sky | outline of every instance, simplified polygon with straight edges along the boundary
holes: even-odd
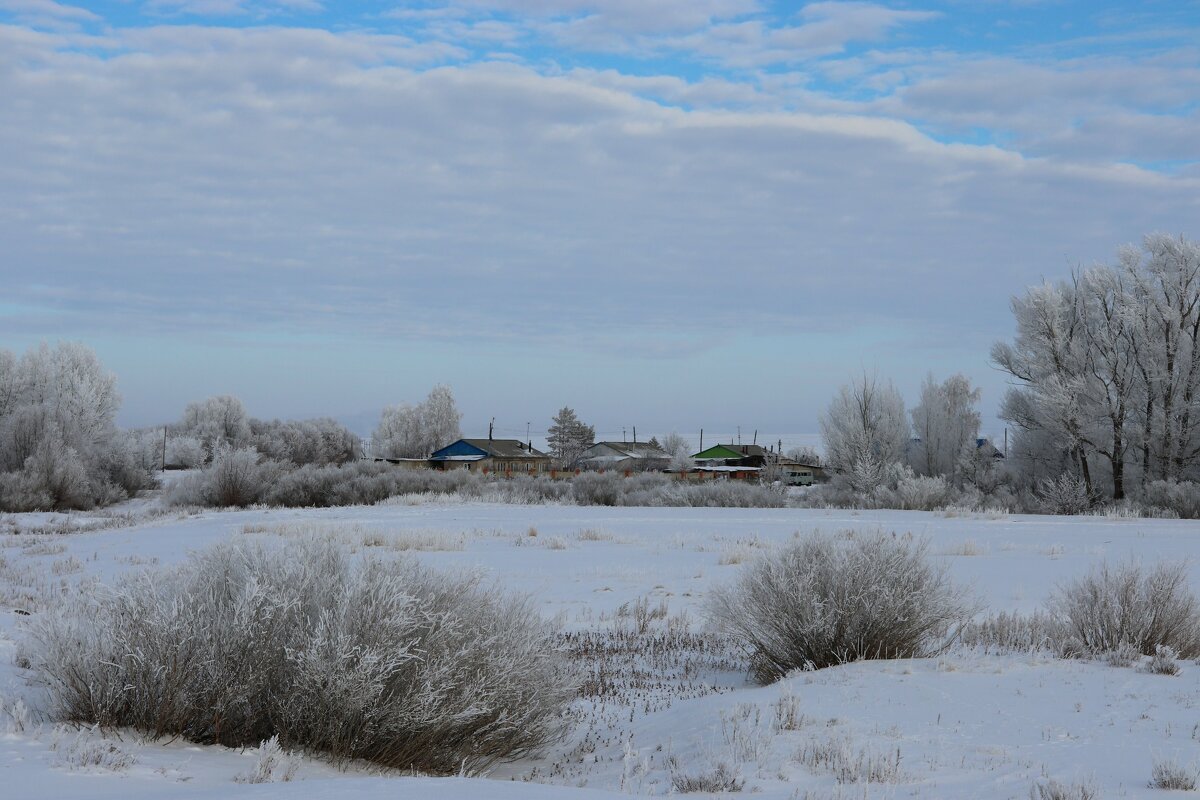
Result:
[[[644,431],[757,430],[812,432],[838,385],[866,371],[894,381],[913,406],[923,377],[964,373],[984,390],[985,432],[1001,433],[994,415],[1007,383],[987,360],[991,343],[1013,336],[1009,299],[1031,284],[1065,278],[1073,267],[1115,260],[1117,249],[1155,230],[1200,237],[1200,3],[1019,0],[782,3],[763,0],[498,0],[333,3],[320,0],[121,0],[73,5],[47,0],[0,0],[0,347],[19,352],[41,340],[83,340],[119,378],[122,424],[139,427],[177,419],[188,401],[234,393],[258,417],[337,416],[367,434],[384,405],[418,401],[439,381],[454,388],[466,432],[544,430],[556,409],[569,404],[606,439],[628,425]]]

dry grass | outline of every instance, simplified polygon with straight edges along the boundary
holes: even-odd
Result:
[[[1198,784],[1197,770],[1183,767],[1175,761],[1167,760],[1155,760],[1152,769],[1152,776],[1148,786],[1156,789],[1186,791],[1195,791]]]
[[[1099,800],[1099,790],[1089,782],[1064,784],[1052,779],[1035,783],[1030,790],[1030,800]]]
[[[465,550],[467,536],[460,532],[456,533],[440,530],[423,530],[419,529],[392,531],[358,523],[347,523],[316,521],[295,521],[274,523],[253,523],[242,526],[242,533],[280,536],[285,537],[308,537],[329,538],[346,545],[352,553],[359,548],[378,548],[401,552],[410,551],[429,552]]]
[[[870,783],[875,784],[895,784],[903,782],[904,778],[900,770],[901,756],[899,748],[883,753],[877,753],[865,748],[856,747],[847,739],[835,738],[811,740],[797,755],[796,760],[814,772],[831,774],[838,784]]]

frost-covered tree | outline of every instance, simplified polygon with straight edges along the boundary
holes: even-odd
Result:
[[[667,454],[673,454],[680,450],[684,450],[690,453],[691,447],[689,440],[676,432],[672,431],[664,436],[660,446]]]
[[[445,385],[437,385],[430,392],[425,401],[417,405],[402,404],[385,408],[372,440],[372,445],[375,455],[388,458],[424,458],[436,450],[462,437],[460,425],[461,415],[457,409],[451,389]]]
[[[116,428],[115,417],[119,402],[114,376],[103,368],[93,351],[81,344],[61,342],[52,346],[44,343],[17,358],[13,354],[0,350],[0,509],[23,510],[86,508],[113,502],[152,482],[135,449]]]
[[[203,443],[209,459],[219,447],[239,448],[249,443],[251,436],[250,420],[240,399],[230,395],[221,395],[187,405],[177,429],[179,434],[196,437]]]
[[[786,458],[799,463],[814,466],[822,466],[822,460],[821,456],[816,449],[810,446],[799,446],[789,449],[785,454]]]
[[[594,428],[579,420],[574,410],[564,406],[552,419],[552,423],[549,428],[547,439],[551,455],[560,466],[571,468],[578,461],[583,451],[593,444],[595,436]]]
[[[1139,444],[1142,479],[1196,479],[1200,474],[1200,243],[1160,233],[1145,237],[1140,251],[1129,247],[1121,251],[1121,268],[1137,309],[1134,315],[1136,362],[1141,391],[1135,411],[1139,424]]]
[[[827,462],[832,467],[843,472],[867,475],[882,474],[888,468],[902,460],[909,433],[909,428],[903,398],[891,382],[881,383],[876,376],[864,375],[842,386],[820,421]]]
[[[691,457],[691,447],[689,442],[685,437],[673,431],[664,436],[660,445],[670,458],[668,469],[674,472],[687,472],[695,465]]]
[[[439,384],[433,387],[421,407],[421,417],[423,429],[426,437],[425,444],[427,452],[431,453],[453,442],[462,437],[461,424],[462,415],[458,410],[450,387],[444,384]]]
[[[310,464],[316,465],[343,464],[358,458],[360,454],[360,442],[355,434],[335,420],[326,417],[299,421],[271,421],[251,420],[253,446],[267,458],[300,466]]]
[[[980,390],[971,386],[969,379],[959,373],[939,384],[930,373],[923,384],[919,404],[911,410],[913,437],[908,453],[908,463],[917,474],[924,476],[942,476],[957,484],[961,481],[966,464],[976,447],[981,420],[977,405],[981,397]]]
[[[993,346],[993,361],[1019,381],[1005,398],[1000,414],[1016,426],[1015,463],[1025,467],[1027,484],[1060,477],[1054,474],[1029,475],[1057,462],[1082,480],[1090,497],[1097,495],[1101,478],[1111,476],[1110,495],[1117,500],[1125,496],[1131,467],[1143,483],[1157,479],[1185,480],[1200,475],[1200,246],[1184,238],[1155,234],[1146,237],[1141,248],[1122,248],[1117,264],[1074,271],[1070,281],[1033,287],[1012,302],[1018,332],[1014,341]]]
[[[991,348],[993,362],[1020,382],[1005,395],[1000,414],[1017,428],[1018,435],[1041,430],[1049,434],[1048,440],[1069,454],[1089,493],[1093,492],[1089,445],[1089,420],[1083,407],[1086,389],[1084,368],[1087,340],[1081,308],[1072,285],[1061,282],[1056,284],[1047,283],[1028,289],[1024,295],[1012,298],[1011,305],[1017,325],[1017,335],[1013,343],[998,343]]]

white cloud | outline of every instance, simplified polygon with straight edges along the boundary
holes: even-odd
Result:
[[[28,15],[40,17],[68,19],[79,21],[94,21],[100,18],[87,9],[55,2],[51,0],[0,0],[0,9],[9,11],[21,15]]]
[[[1196,219],[1200,183],[1130,168],[1029,158],[995,148],[940,144],[902,121],[851,114],[671,109],[638,96],[651,93],[687,95],[688,85],[661,79],[652,86],[589,72],[548,77],[526,68],[495,64],[412,70],[431,54],[405,39],[281,29],[235,30],[170,27],[118,33],[123,53],[106,59],[55,49],[59,40],[0,29],[0,95],[10,99],[0,120],[0,234],[7,250],[0,271],[8,299],[56,309],[44,334],[62,336],[63,314],[76,326],[147,333],[165,330],[331,330],[390,340],[406,336],[525,341],[559,337],[641,336],[854,329],[863,319],[970,329],[986,340],[1008,331],[1004,296],[1072,261],[1108,257],[1116,244],[1158,227],[1185,231]]]
[[[149,13],[164,14],[178,14],[200,16],[234,16],[248,14],[259,16],[270,16],[282,13],[320,11],[324,6],[317,0],[145,0],[144,7]]]

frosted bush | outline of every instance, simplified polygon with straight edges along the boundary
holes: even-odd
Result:
[[[1043,512],[1050,514],[1061,515],[1074,515],[1086,513],[1093,506],[1093,497],[1088,493],[1086,485],[1082,478],[1064,474],[1053,480],[1046,479],[1039,484],[1037,495]]]
[[[242,507],[259,503],[281,473],[281,466],[275,462],[263,461],[257,451],[252,448],[233,448],[219,445],[213,455],[212,463],[201,472],[187,476],[172,486],[167,495],[168,503],[176,505],[191,505],[221,507]]]
[[[572,494],[576,502],[581,505],[610,506],[619,505],[622,494],[621,487],[622,477],[613,473],[605,473],[587,472],[577,476],[571,480]]]
[[[180,736],[199,743],[246,747],[277,737],[283,745],[327,752],[337,758],[362,758],[393,767],[445,774],[532,753],[559,733],[562,709],[573,694],[570,673],[550,639],[553,632],[529,600],[480,585],[480,578],[435,572],[410,561],[348,556],[333,542],[312,538],[273,548],[245,541],[221,545],[193,555],[182,566],[125,577],[113,588],[74,593],[57,612],[39,616],[30,630],[29,662],[48,690],[55,716],[64,720],[136,728],[154,736]]]
[[[1181,670],[1176,660],[1176,655],[1172,648],[1159,644],[1155,653],[1142,669],[1146,672],[1151,674],[1175,676],[1179,674]]]
[[[234,781],[238,783],[256,784],[280,782],[291,782],[300,765],[300,757],[280,745],[278,735],[260,744],[253,752],[255,763],[253,767],[234,776]]]
[[[52,733],[50,748],[55,754],[54,765],[73,771],[82,770],[124,772],[136,763],[136,757],[124,750],[117,742],[107,738],[95,727],[82,727],[73,731],[65,726],[58,726]]]
[[[178,435],[167,439],[165,457],[166,465],[191,469],[200,467],[206,462],[208,455],[203,443],[198,437],[186,435]]]
[[[1200,606],[1187,584],[1186,564],[1161,562],[1149,571],[1132,562],[1113,567],[1104,562],[1087,575],[1060,588],[1050,600],[1050,610],[1065,626],[1065,635],[1077,641],[1090,654],[1101,654],[1131,646],[1143,655],[1154,656],[1160,646],[1170,647],[1182,658],[1193,658],[1200,654]]]
[[[1171,511],[1181,519],[1200,519],[1200,483],[1170,479],[1147,482],[1144,491],[1144,500],[1147,505]]]
[[[953,494],[952,489],[942,477],[938,476],[930,477],[913,476],[903,478],[897,483],[896,492],[900,508],[910,510],[923,510],[930,511],[943,506],[949,501]]]
[[[944,566],[934,566],[927,557],[928,542],[883,534],[839,539],[814,534],[764,557],[745,569],[737,584],[714,590],[709,606],[710,615],[719,626],[742,642],[751,651],[752,669],[759,682],[771,682],[793,669],[816,669],[862,659],[914,657],[942,652],[949,643],[949,634],[970,616],[964,593],[951,584]]]

